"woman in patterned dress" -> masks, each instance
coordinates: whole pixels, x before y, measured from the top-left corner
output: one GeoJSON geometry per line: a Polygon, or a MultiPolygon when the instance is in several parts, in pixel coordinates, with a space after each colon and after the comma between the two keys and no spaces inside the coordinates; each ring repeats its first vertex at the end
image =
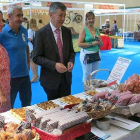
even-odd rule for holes
{"type": "MultiPolygon", "coordinates": [[[[0,47],[0,113],[10,110],[11,106],[10,101],[10,70],[9,66],[10,64],[8,54],[4,47],[1,44],[0,47]]],[[[2,12],[0,10],[0,33],[2,30],[3,25],[4,27],[4,23],[2,22],[3,16],[2,12]]]]}

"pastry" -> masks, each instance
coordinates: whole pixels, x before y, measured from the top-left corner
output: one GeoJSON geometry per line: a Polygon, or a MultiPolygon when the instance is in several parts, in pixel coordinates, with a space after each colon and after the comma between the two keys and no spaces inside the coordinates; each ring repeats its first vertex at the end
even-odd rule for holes
{"type": "Polygon", "coordinates": [[[66,103],[71,104],[78,104],[82,102],[83,100],[77,97],[75,97],[71,95],[68,96],[60,98],[60,100],[66,103]]]}
{"type": "Polygon", "coordinates": [[[11,114],[19,120],[21,121],[26,119],[25,114],[25,110],[26,112],[27,108],[20,108],[18,109],[12,109],[10,110],[11,114]]]}
{"type": "Polygon", "coordinates": [[[86,91],[85,93],[91,96],[93,96],[97,93],[99,93],[95,90],[90,90],[92,91],[86,91]]]}
{"type": "Polygon", "coordinates": [[[18,126],[19,125],[13,122],[11,122],[6,124],[7,130],[16,130],[18,126]]]}
{"type": "Polygon", "coordinates": [[[81,112],[77,112],[77,110],[62,109],[58,108],[54,108],[49,110],[44,111],[44,114],[35,114],[36,120],[37,124],[36,122],[36,127],[37,127],[45,131],[50,133],[51,132],[55,129],[60,129],[62,131],[75,125],[78,124],[85,122],[85,121],[88,117],[87,113],[82,111],[81,112]]]}
{"type": "Polygon", "coordinates": [[[49,110],[49,109],[58,107],[60,106],[51,101],[46,101],[48,102],[43,102],[39,104],[36,105],[45,110],[49,110]]]}

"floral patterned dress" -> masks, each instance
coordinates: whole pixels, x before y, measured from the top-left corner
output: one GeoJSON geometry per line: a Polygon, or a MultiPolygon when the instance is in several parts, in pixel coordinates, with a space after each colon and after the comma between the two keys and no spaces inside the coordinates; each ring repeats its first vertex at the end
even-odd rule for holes
{"type": "Polygon", "coordinates": [[[8,54],[4,47],[1,45],[0,46],[0,85],[4,94],[5,94],[6,99],[7,97],[7,102],[5,106],[3,107],[0,106],[0,113],[10,110],[11,106],[10,99],[10,71],[9,66],[10,64],[8,54]]]}

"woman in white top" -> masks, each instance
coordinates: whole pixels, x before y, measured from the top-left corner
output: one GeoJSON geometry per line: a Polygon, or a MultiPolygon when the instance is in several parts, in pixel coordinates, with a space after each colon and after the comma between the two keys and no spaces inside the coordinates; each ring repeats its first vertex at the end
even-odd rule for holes
{"type": "Polygon", "coordinates": [[[38,29],[36,21],[36,19],[32,18],[31,17],[30,21],[29,25],[30,23],[30,28],[28,30],[28,43],[30,51],[30,65],[32,70],[33,76],[31,80],[31,82],[37,82],[39,77],[38,76],[38,65],[35,64],[32,60],[33,48],[33,44],[35,36],[35,31],[39,30],[38,29]]]}

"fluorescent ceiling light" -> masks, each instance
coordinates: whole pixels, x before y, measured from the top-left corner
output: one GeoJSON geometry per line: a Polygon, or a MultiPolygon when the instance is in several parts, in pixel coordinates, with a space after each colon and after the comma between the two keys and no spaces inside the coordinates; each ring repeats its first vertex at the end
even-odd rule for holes
{"type": "Polygon", "coordinates": [[[42,6],[41,2],[32,2],[32,6],[42,6]]]}
{"type": "MultiPolygon", "coordinates": [[[[120,12],[124,12],[124,10],[120,9],[122,10],[116,10],[118,9],[114,10],[115,9],[111,10],[107,10],[103,9],[105,10],[101,9],[94,9],[94,12],[99,13],[109,13],[120,12]]],[[[91,10],[93,10],[92,8],[91,10]]]]}
{"type": "Polygon", "coordinates": [[[85,8],[88,9],[93,9],[93,4],[85,4],[85,8]]]}

